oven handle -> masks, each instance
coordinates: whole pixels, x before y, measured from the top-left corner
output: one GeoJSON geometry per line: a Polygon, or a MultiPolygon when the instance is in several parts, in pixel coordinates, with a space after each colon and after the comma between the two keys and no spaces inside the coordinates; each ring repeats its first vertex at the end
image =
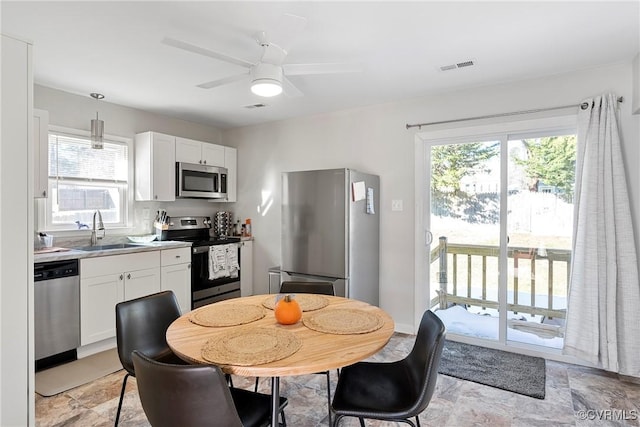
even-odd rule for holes
{"type": "MultiPolygon", "coordinates": [[[[200,246],[196,247],[193,247],[192,250],[192,254],[206,253],[210,251],[209,250],[210,246],[200,246]]],[[[237,245],[238,249],[239,248],[239,244],[236,242],[233,243],[237,245]]]]}

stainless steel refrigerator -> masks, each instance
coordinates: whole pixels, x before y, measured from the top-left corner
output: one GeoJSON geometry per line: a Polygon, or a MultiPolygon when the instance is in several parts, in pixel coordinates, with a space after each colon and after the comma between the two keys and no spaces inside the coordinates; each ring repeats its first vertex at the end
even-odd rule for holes
{"type": "Polygon", "coordinates": [[[364,301],[379,306],[379,177],[348,169],[311,170],[282,173],[282,217],[281,272],[282,280],[315,281],[333,281],[336,295],[364,301]]]}

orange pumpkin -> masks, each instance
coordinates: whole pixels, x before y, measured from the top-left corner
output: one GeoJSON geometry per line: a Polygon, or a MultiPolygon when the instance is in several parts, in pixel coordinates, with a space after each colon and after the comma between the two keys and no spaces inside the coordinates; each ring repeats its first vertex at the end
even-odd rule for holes
{"type": "Polygon", "coordinates": [[[298,303],[298,302],[288,294],[283,298],[279,300],[275,307],[275,316],[278,323],[285,325],[295,324],[300,320],[302,316],[302,312],[298,303]]]}

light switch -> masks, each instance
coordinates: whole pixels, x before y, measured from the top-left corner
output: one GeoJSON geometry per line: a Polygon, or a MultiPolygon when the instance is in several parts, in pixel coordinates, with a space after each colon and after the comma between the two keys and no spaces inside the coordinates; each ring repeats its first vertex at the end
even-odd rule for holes
{"type": "Polygon", "coordinates": [[[403,211],[403,200],[392,200],[392,205],[391,207],[392,211],[403,211]]]}

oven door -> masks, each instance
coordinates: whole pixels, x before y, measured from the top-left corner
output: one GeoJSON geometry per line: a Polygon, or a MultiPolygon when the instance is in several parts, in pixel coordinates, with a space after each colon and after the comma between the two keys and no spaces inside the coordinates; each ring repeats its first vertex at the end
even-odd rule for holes
{"type": "MultiPolygon", "coordinates": [[[[222,277],[214,279],[210,279],[209,270],[209,252],[210,245],[192,247],[192,309],[215,302],[227,299],[240,297],[240,279],[241,269],[237,270],[237,277],[222,277]]],[[[230,249],[237,251],[238,264],[240,264],[240,245],[236,243],[227,244],[230,249]]]]}
{"type": "Polygon", "coordinates": [[[227,172],[226,168],[177,162],[176,165],[176,196],[184,198],[207,198],[218,199],[227,197],[226,190],[227,172]]]}

